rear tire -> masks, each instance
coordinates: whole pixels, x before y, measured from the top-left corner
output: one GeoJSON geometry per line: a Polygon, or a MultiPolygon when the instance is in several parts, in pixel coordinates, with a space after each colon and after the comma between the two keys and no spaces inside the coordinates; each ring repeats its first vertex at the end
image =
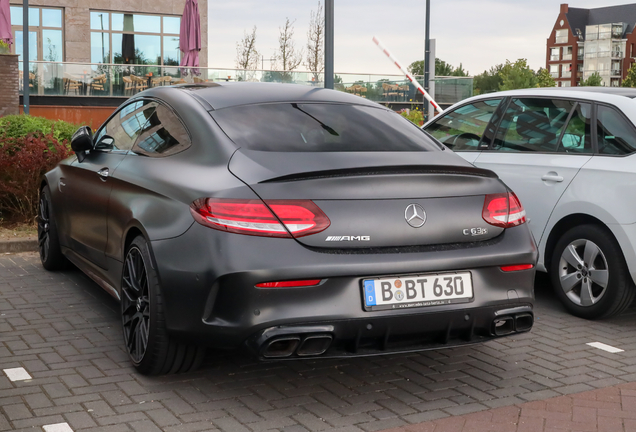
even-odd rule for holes
{"type": "Polygon", "coordinates": [[[38,229],[38,249],[41,262],[45,269],[51,271],[64,269],[67,264],[67,260],[61,251],[58,233],[52,205],[50,190],[48,186],[44,186],[41,190],[38,211],[38,217],[37,221],[38,229]]]}
{"type": "Polygon", "coordinates": [[[152,266],[149,248],[146,240],[138,235],[127,248],[122,272],[121,295],[121,312],[125,346],[132,363],[139,373],[146,375],[156,375],[188,372],[197,369],[203,360],[205,349],[201,347],[177,342],[168,333],[166,329],[163,300],[157,272],[152,266]]]}
{"type": "Polygon", "coordinates": [[[636,289],[630,275],[620,247],[608,229],[598,225],[581,225],[568,230],[558,241],[553,252],[550,273],[552,284],[557,296],[569,312],[578,317],[589,319],[606,318],[624,311],[632,302],[636,293],[636,289]]]}

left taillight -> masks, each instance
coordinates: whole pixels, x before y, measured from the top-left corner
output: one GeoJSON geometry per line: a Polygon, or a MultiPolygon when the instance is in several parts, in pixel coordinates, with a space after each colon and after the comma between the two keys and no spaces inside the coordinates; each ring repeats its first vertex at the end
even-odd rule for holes
{"type": "Polygon", "coordinates": [[[330,224],[330,220],[318,206],[310,200],[253,200],[202,198],[193,202],[190,207],[191,213],[197,222],[208,227],[224,231],[249,235],[286,238],[307,236],[325,230],[330,224]]]}
{"type": "Polygon", "coordinates": [[[506,193],[491,194],[486,195],[482,212],[482,217],[488,224],[504,228],[514,227],[522,224],[526,222],[526,212],[517,196],[511,191],[506,193]]]}

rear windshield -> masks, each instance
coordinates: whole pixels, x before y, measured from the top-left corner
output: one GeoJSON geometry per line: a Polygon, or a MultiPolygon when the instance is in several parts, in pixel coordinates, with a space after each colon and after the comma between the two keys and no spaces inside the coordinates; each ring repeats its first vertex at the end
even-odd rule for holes
{"type": "Polygon", "coordinates": [[[317,103],[279,103],[275,104],[249,105],[221,109],[210,113],[224,131],[237,146],[251,150],[279,152],[330,152],[431,151],[440,149],[429,136],[412,123],[396,113],[387,109],[353,105],[317,103]]]}

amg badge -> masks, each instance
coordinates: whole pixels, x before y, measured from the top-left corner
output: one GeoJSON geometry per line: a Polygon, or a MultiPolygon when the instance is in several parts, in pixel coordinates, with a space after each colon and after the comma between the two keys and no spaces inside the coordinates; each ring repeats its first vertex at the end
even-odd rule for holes
{"type": "Polygon", "coordinates": [[[370,236],[328,236],[325,241],[370,241],[370,236]]]}

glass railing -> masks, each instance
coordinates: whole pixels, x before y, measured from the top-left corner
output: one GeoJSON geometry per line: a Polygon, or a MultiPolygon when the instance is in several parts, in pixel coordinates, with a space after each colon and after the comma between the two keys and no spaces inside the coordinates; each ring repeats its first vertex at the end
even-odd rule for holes
{"type": "MultiPolygon", "coordinates": [[[[305,72],[287,72],[264,70],[221,69],[211,68],[190,68],[175,66],[112,64],[29,62],[29,95],[93,97],[129,97],[145,89],[154,87],[188,83],[193,84],[209,82],[268,82],[291,83],[317,87],[324,87],[324,77],[323,73],[305,72]]],[[[402,75],[387,75],[336,73],[334,88],[378,102],[401,102],[422,103],[422,96],[413,84],[402,75]]],[[[439,103],[454,103],[471,96],[473,89],[473,77],[436,77],[434,81],[436,98],[439,103]]],[[[20,63],[20,91],[22,94],[22,63],[20,63]]],[[[424,77],[417,77],[422,86],[424,77]]]]}
{"type": "Polygon", "coordinates": [[[558,55],[551,55],[550,58],[551,61],[556,61],[560,60],[560,55],[556,54],[558,55]]]}
{"type": "Polygon", "coordinates": [[[568,54],[564,54],[563,56],[563,60],[571,60],[572,58],[572,54],[570,53],[568,54]]]}

